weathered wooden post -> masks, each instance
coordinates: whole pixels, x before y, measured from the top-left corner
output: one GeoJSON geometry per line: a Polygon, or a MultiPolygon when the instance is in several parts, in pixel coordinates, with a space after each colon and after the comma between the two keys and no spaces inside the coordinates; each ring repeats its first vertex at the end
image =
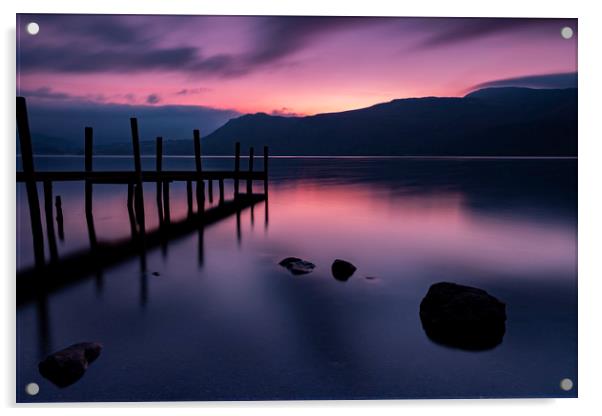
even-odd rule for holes
{"type": "Polygon", "coordinates": [[[264,219],[264,229],[267,230],[269,221],[269,205],[266,197],[266,201],[264,203],[264,208],[265,212],[264,219]]]}
{"type": "Polygon", "coordinates": [[[264,146],[264,153],[263,157],[264,161],[264,195],[267,200],[268,194],[268,146],[264,146]]]}
{"type": "Polygon", "coordinates": [[[249,153],[249,161],[248,170],[250,175],[248,179],[247,180],[247,195],[251,195],[253,192],[253,182],[252,178],[253,170],[254,152],[254,148],[250,146],[249,153]]]}
{"type": "Polygon", "coordinates": [[[34,171],[33,152],[27,112],[26,101],[24,97],[16,97],[16,112],[17,126],[19,133],[19,137],[22,161],[22,166],[26,179],[26,189],[28,201],[34,249],[34,258],[36,267],[42,267],[45,261],[44,256],[44,247],[40,208],[37,187],[34,177],[34,171]]]}
{"type": "Polygon", "coordinates": [[[234,189],[234,195],[236,198],[239,194],[239,183],[240,161],[240,143],[236,141],[235,148],[235,156],[234,189]]]}
{"type": "Polygon", "coordinates": [[[140,149],[138,125],[136,118],[130,118],[134,159],[136,182],[134,197],[134,201],[136,217],[140,233],[145,234],[145,225],[144,202],[142,179],[142,173],[140,153],[140,149]]]}
{"type": "Polygon", "coordinates": [[[212,178],[207,180],[208,184],[208,193],[209,203],[212,204],[213,202],[213,182],[212,178]]]}
{"type": "Polygon", "coordinates": [[[169,180],[165,180],[164,182],[163,180],[163,193],[164,219],[165,223],[169,224],[170,222],[170,182],[169,180]]]}
{"type": "Polygon", "coordinates": [[[52,181],[44,181],[44,190],[45,214],[47,234],[47,238],[49,246],[50,255],[51,261],[58,261],[58,253],[55,234],[54,225],[53,213],[52,200],[52,181]]]}
{"type": "MultiPolygon", "coordinates": [[[[156,198],[157,208],[159,219],[159,224],[162,225],[163,224],[164,216],[163,206],[162,185],[161,181],[158,177],[156,184],[156,198]]],[[[156,170],[159,174],[162,170],[163,143],[162,137],[156,137],[156,170]]]]}
{"type": "Polygon", "coordinates": [[[202,172],[201,151],[200,132],[197,128],[193,132],[194,140],[195,162],[195,167],[197,175],[196,189],[197,209],[197,213],[203,213],[204,209],[204,183],[202,179],[202,172]]]}
{"type": "MultiPolygon", "coordinates": [[[[86,220],[91,248],[95,248],[97,244],[92,208],[93,204],[93,186],[92,182],[89,178],[85,178],[85,210],[86,220]]],[[[88,174],[92,172],[93,166],[92,152],[93,146],[93,129],[90,127],[85,127],[85,172],[88,174]]]]}
{"type": "Polygon", "coordinates": [[[134,201],[134,183],[127,183],[127,206],[128,214],[131,230],[132,239],[137,236],[137,230],[135,214],[134,205],[133,201],[134,201]]]}
{"type": "Polygon", "coordinates": [[[187,200],[188,216],[192,216],[193,212],[193,207],[192,186],[192,182],[189,180],[186,181],[187,196],[187,200]]]}
{"type": "MultiPolygon", "coordinates": [[[[97,246],[97,240],[93,216],[93,181],[88,177],[85,178],[85,209],[86,221],[91,249],[95,250],[97,246]]],[[[93,131],[92,127],[85,127],[85,141],[84,152],[85,158],[84,169],[87,175],[93,171],[93,131]]],[[[104,285],[103,280],[102,270],[97,257],[93,254],[93,260],[96,270],[95,277],[97,293],[101,293],[104,285]]]]}
{"type": "Polygon", "coordinates": [[[58,230],[58,236],[60,241],[64,241],[64,232],[62,207],[62,203],[60,195],[57,195],[55,199],[56,217],[57,226],[58,230]]]}
{"type": "Polygon", "coordinates": [[[219,203],[220,205],[224,203],[224,182],[223,178],[219,178],[218,182],[219,190],[219,203]]]}

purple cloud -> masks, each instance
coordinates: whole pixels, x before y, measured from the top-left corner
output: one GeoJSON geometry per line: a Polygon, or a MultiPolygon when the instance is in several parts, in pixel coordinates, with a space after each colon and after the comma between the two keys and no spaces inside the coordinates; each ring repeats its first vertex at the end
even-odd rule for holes
{"type": "Polygon", "coordinates": [[[577,88],[577,72],[571,72],[569,73],[541,74],[493,80],[475,85],[466,90],[467,92],[490,87],[518,87],[541,88],[577,88]]]}

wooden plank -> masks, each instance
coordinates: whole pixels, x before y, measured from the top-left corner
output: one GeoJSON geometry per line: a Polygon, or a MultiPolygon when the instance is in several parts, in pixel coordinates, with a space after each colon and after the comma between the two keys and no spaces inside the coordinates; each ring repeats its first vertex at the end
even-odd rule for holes
{"type": "MultiPolygon", "coordinates": [[[[95,171],[89,172],[67,171],[54,171],[34,172],[31,176],[35,182],[42,182],[48,180],[55,182],[60,181],[79,181],[90,180],[94,183],[119,184],[135,183],[138,181],[137,172],[131,171],[95,171]]],[[[163,170],[162,172],[150,171],[145,171],[141,172],[141,178],[142,182],[154,182],[167,180],[174,181],[184,181],[191,180],[195,181],[199,179],[199,175],[193,171],[167,171],[163,170]]],[[[263,180],[265,177],[264,172],[256,171],[252,172],[244,171],[237,173],[233,171],[203,171],[200,177],[205,180],[233,179],[237,177],[243,180],[250,178],[254,180],[263,180]]],[[[27,178],[24,172],[16,172],[16,182],[26,182],[27,178]]]]}
{"type": "MultiPolygon", "coordinates": [[[[26,101],[24,97],[16,97],[16,112],[17,126],[19,134],[19,140],[21,152],[23,172],[20,172],[26,184],[26,188],[29,210],[34,249],[34,257],[36,266],[42,267],[45,261],[44,250],[43,233],[41,221],[41,215],[37,187],[34,176],[35,172],[34,165],[32,144],[28,118],[26,101]]],[[[20,176],[18,172],[17,177],[20,176]]]]}

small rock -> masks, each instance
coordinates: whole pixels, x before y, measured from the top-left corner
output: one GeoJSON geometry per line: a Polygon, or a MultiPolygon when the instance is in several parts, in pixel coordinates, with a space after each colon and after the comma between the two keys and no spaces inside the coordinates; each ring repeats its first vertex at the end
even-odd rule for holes
{"type": "Polygon", "coordinates": [[[41,375],[59,387],[66,387],[74,383],[82,377],[90,364],[99,356],[102,349],[102,345],[94,342],[84,342],[69,346],[48,356],[38,364],[38,368],[41,375]]]}
{"type": "Polygon", "coordinates": [[[347,281],[353,274],[357,269],[354,265],[344,260],[336,259],[333,263],[331,267],[332,274],[334,278],[340,281],[347,281]]]}
{"type": "Polygon", "coordinates": [[[469,350],[483,350],[490,349],[501,343],[505,332],[505,323],[506,319],[505,304],[481,289],[447,282],[441,282],[432,285],[420,305],[420,316],[423,327],[428,337],[436,343],[452,347],[469,350]]]}
{"type": "Polygon", "coordinates": [[[295,257],[287,257],[279,262],[279,266],[280,265],[284,267],[288,267],[291,264],[300,261],[302,261],[302,259],[295,257]]]}
{"type": "Polygon", "coordinates": [[[375,280],[378,278],[374,276],[366,276],[365,279],[368,280],[375,280]]]}
{"type": "Polygon", "coordinates": [[[315,267],[316,266],[312,263],[299,258],[293,257],[288,257],[279,262],[279,265],[283,266],[293,274],[298,275],[302,274],[306,274],[312,272],[315,267]]]}

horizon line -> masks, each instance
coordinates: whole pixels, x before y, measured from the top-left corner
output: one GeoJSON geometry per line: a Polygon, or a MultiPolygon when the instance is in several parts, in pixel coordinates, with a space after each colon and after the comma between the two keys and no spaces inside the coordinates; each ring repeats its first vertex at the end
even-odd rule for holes
{"type": "MultiPolygon", "coordinates": [[[[440,156],[442,155],[342,155],[269,155],[268,158],[279,159],[506,159],[510,160],[531,159],[548,159],[552,160],[565,159],[578,159],[578,156],[548,156],[540,155],[518,156],[505,155],[495,156],[480,156],[458,155],[440,156]]],[[[85,158],[84,154],[66,154],[62,155],[40,154],[34,154],[33,157],[50,158],[85,158]]],[[[114,154],[102,154],[98,155],[93,155],[93,158],[133,158],[133,155],[114,154]]],[[[234,155],[201,155],[202,158],[227,159],[235,159],[234,155]]],[[[163,158],[171,158],[194,159],[195,155],[169,155],[163,154],[163,158]]],[[[156,155],[140,154],[140,158],[156,158],[156,155]]],[[[240,158],[249,158],[249,155],[240,155],[240,158]]],[[[258,155],[254,159],[262,159],[263,155],[258,155]]],[[[16,157],[21,157],[21,154],[17,154],[16,157]]]]}

